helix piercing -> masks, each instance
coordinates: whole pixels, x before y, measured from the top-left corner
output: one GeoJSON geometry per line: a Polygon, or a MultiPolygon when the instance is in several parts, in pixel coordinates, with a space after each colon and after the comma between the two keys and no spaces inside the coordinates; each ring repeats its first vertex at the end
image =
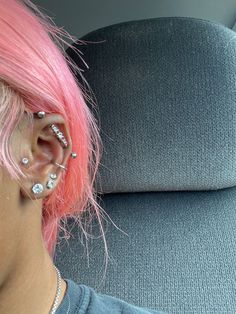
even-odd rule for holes
{"type": "Polygon", "coordinates": [[[77,156],[77,153],[73,152],[72,151],[71,156],[74,160],[77,156]]]}
{"type": "Polygon", "coordinates": [[[37,111],[37,116],[40,118],[44,118],[46,114],[44,111],[39,111],[38,113],[37,111]]]}

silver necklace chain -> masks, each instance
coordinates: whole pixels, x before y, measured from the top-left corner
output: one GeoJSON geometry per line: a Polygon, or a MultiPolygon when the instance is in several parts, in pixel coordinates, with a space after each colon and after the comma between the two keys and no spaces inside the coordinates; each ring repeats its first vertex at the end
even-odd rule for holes
{"type": "Polygon", "coordinates": [[[51,309],[50,314],[55,314],[57,307],[58,301],[60,296],[61,290],[61,276],[60,272],[56,266],[54,265],[55,268],[57,272],[57,290],[56,294],[52,308],[52,311],[51,309]]]}

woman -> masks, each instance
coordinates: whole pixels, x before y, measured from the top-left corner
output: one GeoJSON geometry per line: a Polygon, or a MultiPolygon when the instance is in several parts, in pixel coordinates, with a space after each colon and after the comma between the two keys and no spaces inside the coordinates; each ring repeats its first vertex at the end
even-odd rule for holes
{"type": "Polygon", "coordinates": [[[92,288],[61,277],[60,272],[53,263],[53,259],[57,237],[68,217],[74,217],[78,223],[82,213],[89,210],[95,211],[102,231],[104,242],[106,246],[100,213],[101,208],[96,201],[93,185],[101,155],[101,142],[95,120],[85,103],[85,95],[76,83],[71,68],[79,70],[72,62],[67,63],[64,50],[58,39],[65,43],[58,35],[68,35],[49,22],[48,18],[30,0],[0,0],[0,166],[0,196],[1,200],[0,215],[0,314],[93,313],[162,313],[138,307],[111,296],[99,294],[92,288]]]}

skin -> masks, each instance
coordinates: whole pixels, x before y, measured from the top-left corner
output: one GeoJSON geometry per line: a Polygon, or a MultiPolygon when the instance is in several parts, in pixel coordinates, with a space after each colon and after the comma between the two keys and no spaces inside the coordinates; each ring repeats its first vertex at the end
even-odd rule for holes
{"type": "MultiPolygon", "coordinates": [[[[50,256],[45,246],[43,239],[41,230],[42,204],[43,199],[52,193],[54,188],[50,190],[45,187],[51,173],[56,173],[58,177],[55,181],[55,187],[59,183],[63,169],[53,163],[56,162],[65,166],[66,165],[72,151],[71,140],[68,127],[62,116],[57,114],[46,114],[45,118],[41,119],[34,117],[34,131],[30,134],[25,117],[21,120],[19,127],[14,131],[11,143],[14,153],[14,157],[27,177],[20,180],[21,187],[17,181],[12,179],[4,167],[0,167],[0,287],[0,313],[17,314],[48,314],[53,304],[56,293],[57,285],[57,274],[50,256]],[[54,134],[49,126],[53,123],[56,124],[63,133],[68,143],[68,148],[64,149],[54,134]],[[35,196],[31,189],[35,182],[39,182],[44,185],[44,191],[40,194],[35,196]],[[21,160],[24,156],[29,159],[29,165],[22,165],[21,160]]],[[[62,301],[67,289],[67,283],[62,279],[62,290],[58,305],[59,306],[62,301]]]]}

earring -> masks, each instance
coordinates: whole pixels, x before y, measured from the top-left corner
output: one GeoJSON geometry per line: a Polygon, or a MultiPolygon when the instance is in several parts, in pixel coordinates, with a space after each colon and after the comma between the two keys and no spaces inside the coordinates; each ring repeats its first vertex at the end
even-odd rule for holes
{"type": "MultiPolygon", "coordinates": [[[[27,165],[29,163],[29,159],[25,157],[23,158],[22,158],[21,162],[23,163],[21,164],[27,165]]],[[[73,152],[70,154],[71,159],[72,157],[74,160],[77,156],[77,153],[73,152]]],[[[55,164],[65,170],[66,170],[68,169],[64,166],[55,162],[55,164]]]]}
{"type": "Polygon", "coordinates": [[[51,127],[51,128],[54,133],[59,141],[62,143],[64,148],[67,148],[68,146],[67,140],[65,138],[63,134],[56,125],[53,124],[49,126],[51,127]]]}
{"type": "MultiPolygon", "coordinates": [[[[59,141],[63,144],[64,148],[66,148],[68,147],[68,143],[64,136],[64,135],[59,129],[56,125],[53,124],[49,126],[51,127],[51,128],[54,133],[59,141]]],[[[40,111],[36,113],[39,118],[44,118],[46,114],[44,111],[40,111]]],[[[77,156],[78,155],[74,152],[72,152],[70,156],[71,158],[75,159],[77,156]]],[[[63,167],[61,168],[67,169],[63,166],[58,164],[56,165],[63,167]]]]}
{"type": "Polygon", "coordinates": [[[33,185],[32,190],[34,194],[39,194],[43,192],[44,188],[42,184],[38,183],[37,183],[33,185]]]}
{"type": "MultiPolygon", "coordinates": [[[[21,163],[25,165],[27,165],[29,163],[29,159],[25,157],[23,159],[22,157],[21,163]]],[[[73,152],[70,154],[71,159],[72,157],[74,160],[77,156],[77,153],[73,152]]],[[[68,169],[64,166],[55,162],[55,164],[64,169],[66,170],[68,169]]],[[[56,177],[55,178],[56,180],[56,177]]]]}
{"type": "Polygon", "coordinates": [[[40,119],[45,117],[46,113],[44,111],[40,111],[36,113],[38,114],[37,115],[40,119]]]}
{"type": "Polygon", "coordinates": [[[75,158],[77,157],[77,154],[74,152],[72,152],[70,156],[74,159],[75,158]]]}
{"type": "Polygon", "coordinates": [[[21,162],[23,163],[21,164],[27,165],[29,163],[29,159],[25,157],[23,158],[22,158],[21,162]]]}
{"type": "Polygon", "coordinates": [[[57,177],[56,173],[51,173],[50,176],[51,179],[48,180],[46,184],[46,186],[48,189],[52,189],[54,186],[54,179],[55,181],[57,177]]]}

